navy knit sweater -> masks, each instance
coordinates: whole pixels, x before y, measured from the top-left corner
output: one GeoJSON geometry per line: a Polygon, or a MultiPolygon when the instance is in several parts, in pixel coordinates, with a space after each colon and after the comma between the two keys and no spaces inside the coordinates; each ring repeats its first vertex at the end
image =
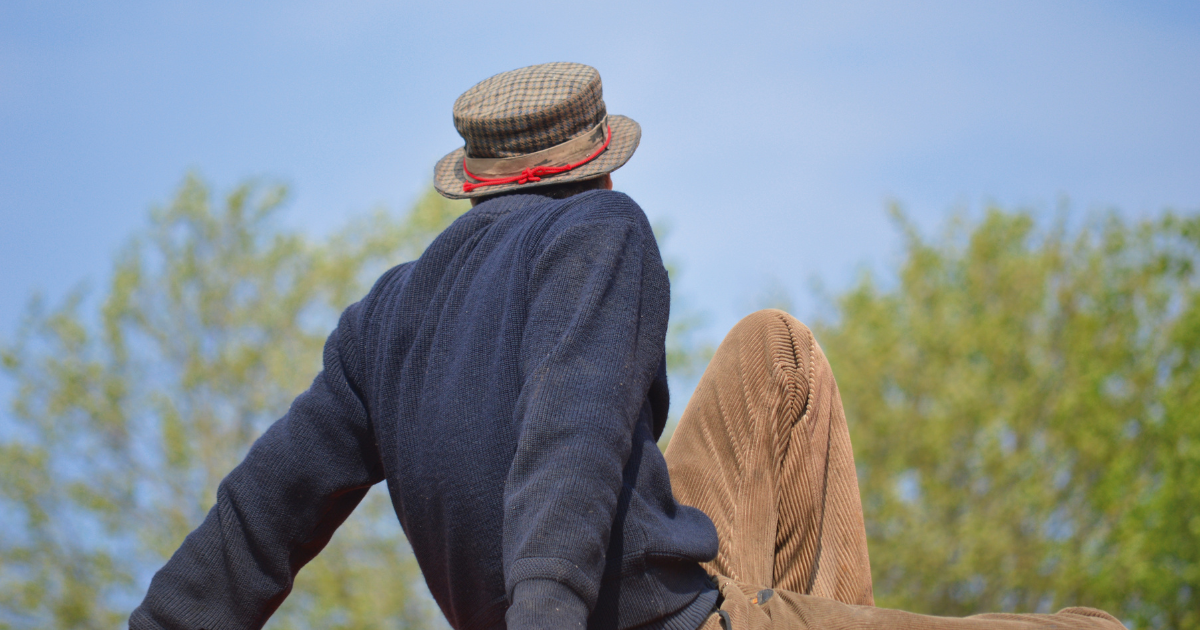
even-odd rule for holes
{"type": "Polygon", "coordinates": [[[348,308],[325,346],[323,371],[219,486],[216,506],[153,579],[146,598],[130,619],[130,628],[260,628],[288,594],[297,571],[318,553],[372,485],[386,478],[392,502],[434,598],[454,628],[653,628],[695,630],[711,611],[716,595],[699,563],[717,555],[716,529],[701,511],[675,503],[664,459],[655,444],[666,418],[668,401],[664,349],[670,289],[653,234],[641,208],[620,192],[592,191],[562,200],[526,195],[500,197],[474,207],[439,236],[420,259],[389,270],[363,300],[348,308]]]}

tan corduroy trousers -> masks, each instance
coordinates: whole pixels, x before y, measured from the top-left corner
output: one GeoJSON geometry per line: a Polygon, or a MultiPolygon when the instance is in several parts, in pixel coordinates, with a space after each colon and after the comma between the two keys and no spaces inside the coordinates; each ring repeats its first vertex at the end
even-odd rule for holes
{"type": "Polygon", "coordinates": [[[986,614],[963,618],[935,617],[873,607],[872,584],[863,516],[848,428],[834,377],[825,356],[807,327],[781,310],[761,310],[738,323],[720,345],[686,409],[665,453],[677,501],[703,510],[714,521],[719,537],[719,553],[705,568],[715,576],[724,601],[703,626],[704,630],[730,626],[727,630],[782,628],[833,630],[959,630],[1057,628],[1119,630],[1124,626],[1104,611],[1071,607],[1053,615],[986,614]]]}

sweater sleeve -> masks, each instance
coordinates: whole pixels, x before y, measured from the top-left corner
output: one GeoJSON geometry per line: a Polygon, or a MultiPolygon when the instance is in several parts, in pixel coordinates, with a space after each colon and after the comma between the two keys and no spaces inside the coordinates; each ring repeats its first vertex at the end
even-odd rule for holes
{"type": "Polygon", "coordinates": [[[350,376],[359,362],[353,335],[359,305],[346,311],[324,347],[324,368],[307,391],[300,395],[285,414],[254,443],[246,457],[218,486],[216,505],[152,580],[147,595],[130,619],[130,630],[217,628],[260,628],[290,592],[295,574],[323,548],[371,487],[384,476],[362,397],[350,376]]]}
{"type": "Polygon", "coordinates": [[[505,486],[503,542],[506,586],[511,604],[506,617],[508,628],[584,628],[597,599],[635,424],[661,362],[669,308],[669,284],[652,233],[639,208],[628,202],[633,211],[597,216],[546,236],[548,242],[530,266],[528,313],[521,346],[522,388],[516,409],[517,449],[505,486]]]}

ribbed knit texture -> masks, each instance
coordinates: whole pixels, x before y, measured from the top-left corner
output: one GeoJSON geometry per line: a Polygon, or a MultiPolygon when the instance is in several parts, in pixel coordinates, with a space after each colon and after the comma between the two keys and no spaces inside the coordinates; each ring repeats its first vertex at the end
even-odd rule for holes
{"type": "Polygon", "coordinates": [[[288,594],[297,571],[316,555],[373,484],[386,479],[392,501],[432,593],[454,628],[697,628],[711,610],[717,594],[699,563],[717,555],[714,524],[702,513],[674,501],[665,461],[655,444],[665,422],[668,404],[664,344],[669,308],[669,284],[650,227],[639,207],[623,193],[593,191],[559,201],[528,195],[501,197],[476,206],[440,235],[419,260],[389,270],[363,300],[347,309],[325,347],[325,368],[307,392],[254,445],[244,461],[219,485],[217,504],[153,580],[146,598],[130,619],[130,628],[259,628],[288,594]]]}
{"type": "Polygon", "coordinates": [[[702,630],[1017,630],[1056,628],[1063,630],[1123,630],[1112,615],[1090,608],[1069,608],[1052,615],[986,614],[963,618],[945,618],[874,607],[864,524],[848,427],[832,370],[809,329],[790,315],[772,308],[747,316],[731,330],[711,360],[671,440],[666,456],[677,500],[701,508],[712,518],[720,535],[720,553],[707,567],[716,575],[723,598],[720,614],[711,614],[702,630]]]}

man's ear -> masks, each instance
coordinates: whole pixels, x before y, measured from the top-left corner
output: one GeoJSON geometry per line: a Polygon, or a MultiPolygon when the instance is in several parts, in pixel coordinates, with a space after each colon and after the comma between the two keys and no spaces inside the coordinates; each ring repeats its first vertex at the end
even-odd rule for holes
{"type": "Polygon", "coordinates": [[[613,190],[613,184],[611,174],[606,173],[603,177],[603,181],[601,183],[601,188],[608,190],[613,190]]]}

